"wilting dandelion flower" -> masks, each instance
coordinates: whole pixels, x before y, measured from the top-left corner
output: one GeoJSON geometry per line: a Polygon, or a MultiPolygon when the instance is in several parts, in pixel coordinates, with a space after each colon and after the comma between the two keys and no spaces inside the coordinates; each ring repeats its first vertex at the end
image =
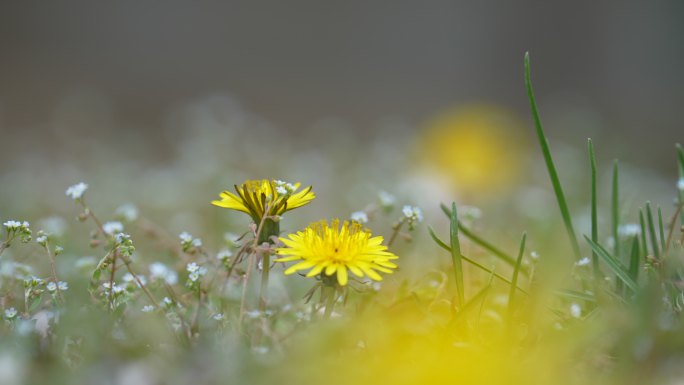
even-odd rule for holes
{"type": "Polygon", "coordinates": [[[220,195],[221,200],[212,201],[212,205],[244,212],[248,214],[257,224],[265,214],[272,216],[281,215],[286,212],[307,204],[315,198],[315,194],[311,191],[311,185],[301,191],[297,192],[301,184],[297,183],[292,184],[276,180],[249,180],[239,186],[235,186],[237,195],[227,191],[222,192],[220,195]],[[265,211],[268,206],[268,212],[265,211]]]}
{"type": "Polygon", "coordinates": [[[339,219],[335,219],[329,225],[327,221],[321,221],[310,225],[302,231],[289,235],[289,238],[279,238],[287,246],[276,249],[276,254],[282,256],[276,262],[300,261],[285,271],[285,274],[291,274],[301,270],[310,269],[306,276],[312,277],[322,273],[329,277],[336,273],[338,283],[343,286],[348,282],[348,270],[358,277],[366,276],[377,281],[383,280],[377,272],[390,273],[398,266],[390,261],[399,257],[387,251],[387,247],[382,245],[383,237],[379,236],[374,237],[357,222],[351,222],[346,221],[341,224],[339,219]]]}

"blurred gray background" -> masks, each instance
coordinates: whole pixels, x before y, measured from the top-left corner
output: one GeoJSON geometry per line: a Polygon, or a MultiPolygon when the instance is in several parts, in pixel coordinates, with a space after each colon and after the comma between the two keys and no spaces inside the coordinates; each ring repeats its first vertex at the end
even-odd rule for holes
{"type": "MultiPolygon", "coordinates": [[[[621,156],[674,170],[673,142],[684,141],[682,115],[684,88],[684,1],[659,1],[431,1],[415,2],[393,1],[202,1],[1,1],[0,6],[0,132],[2,139],[1,160],[18,151],[37,151],[42,137],[49,146],[55,136],[75,134],[106,138],[117,132],[142,141],[161,137],[156,134],[168,128],[168,114],[183,103],[210,95],[229,94],[280,129],[302,134],[323,118],[340,117],[362,133],[379,119],[394,115],[405,119],[418,129],[427,118],[448,106],[481,101],[496,103],[511,109],[530,122],[523,85],[522,53],[532,52],[533,75],[544,120],[552,138],[583,146],[585,136],[595,136],[604,156],[621,156]],[[69,127],[59,126],[61,113],[77,109],[78,119],[69,118],[69,127]]],[[[163,145],[154,148],[163,153],[163,145]]]]}

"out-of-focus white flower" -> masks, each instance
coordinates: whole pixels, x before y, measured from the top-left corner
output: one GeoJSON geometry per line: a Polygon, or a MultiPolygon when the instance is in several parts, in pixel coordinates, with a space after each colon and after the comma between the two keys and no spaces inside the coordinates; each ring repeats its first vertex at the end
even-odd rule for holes
{"type": "Polygon", "coordinates": [[[216,258],[220,260],[225,262],[226,261],[233,255],[231,251],[227,249],[222,249],[217,253],[216,258]]]}
{"type": "Polygon", "coordinates": [[[67,196],[74,200],[78,200],[82,199],[83,195],[86,191],[88,189],[88,185],[82,182],[79,183],[71,186],[67,188],[66,193],[67,196]]]}
{"type": "Polygon", "coordinates": [[[151,305],[147,305],[142,308],[142,312],[148,313],[154,311],[154,306],[151,305]]]}
{"type": "Polygon", "coordinates": [[[182,243],[188,243],[192,242],[193,238],[191,234],[187,232],[181,232],[183,233],[179,234],[179,237],[182,243]]]}
{"type": "Polygon", "coordinates": [[[59,281],[57,285],[59,291],[65,291],[69,289],[68,283],[63,281],[59,281]]]}
{"type": "Polygon", "coordinates": [[[389,193],[385,191],[380,191],[378,194],[378,198],[382,207],[386,209],[392,208],[395,204],[396,202],[396,198],[392,195],[389,193]]]}
{"type": "Polygon", "coordinates": [[[109,235],[112,235],[116,233],[120,233],[123,232],[124,228],[123,224],[121,222],[117,221],[110,221],[105,223],[104,223],[102,227],[104,232],[109,235]]]}
{"type": "Polygon", "coordinates": [[[677,187],[680,192],[684,192],[684,178],[680,178],[677,183],[677,187]]]}
{"type": "Polygon", "coordinates": [[[402,212],[406,219],[410,220],[408,221],[413,221],[420,222],[423,220],[423,216],[422,211],[420,208],[414,206],[406,205],[402,208],[402,212]]]}
{"type": "Polygon", "coordinates": [[[641,227],[639,224],[633,223],[626,223],[628,224],[623,224],[618,226],[618,236],[625,238],[627,238],[640,235],[641,233],[641,227]]]}
{"type": "Polygon", "coordinates": [[[350,219],[359,223],[363,224],[368,222],[368,217],[366,212],[362,211],[356,211],[351,214],[350,219]]]}
{"type": "Polygon", "coordinates": [[[578,266],[585,266],[589,265],[591,261],[590,258],[586,257],[585,257],[576,262],[577,267],[578,266]]]}
{"type": "Polygon", "coordinates": [[[212,318],[217,321],[220,321],[224,319],[225,318],[223,313],[218,313],[214,315],[213,316],[212,318]]]}
{"type": "Polygon", "coordinates": [[[124,220],[127,222],[133,222],[138,219],[139,214],[139,210],[134,204],[128,203],[118,207],[115,211],[115,216],[124,220]]]}
{"type": "Polygon", "coordinates": [[[14,319],[17,315],[18,314],[17,310],[13,307],[9,307],[11,308],[5,310],[4,313],[6,319],[10,320],[14,319]]]}
{"type": "Polygon", "coordinates": [[[582,314],[582,309],[580,305],[576,303],[572,303],[570,306],[570,313],[572,317],[576,318],[580,318],[582,314]]]}
{"type": "Polygon", "coordinates": [[[53,291],[54,293],[57,289],[57,284],[54,282],[49,282],[46,286],[47,290],[52,293],[53,291]]]}

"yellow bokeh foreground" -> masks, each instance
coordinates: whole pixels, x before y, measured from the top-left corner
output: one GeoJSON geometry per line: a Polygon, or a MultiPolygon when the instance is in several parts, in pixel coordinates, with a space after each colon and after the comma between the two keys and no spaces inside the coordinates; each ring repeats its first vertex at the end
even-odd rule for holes
{"type": "Polygon", "coordinates": [[[441,174],[455,191],[465,194],[493,194],[519,184],[519,180],[528,162],[528,149],[529,139],[523,125],[513,113],[499,106],[484,104],[475,104],[470,106],[448,109],[428,121],[418,141],[418,150],[419,164],[423,167],[433,170],[441,174]]]}

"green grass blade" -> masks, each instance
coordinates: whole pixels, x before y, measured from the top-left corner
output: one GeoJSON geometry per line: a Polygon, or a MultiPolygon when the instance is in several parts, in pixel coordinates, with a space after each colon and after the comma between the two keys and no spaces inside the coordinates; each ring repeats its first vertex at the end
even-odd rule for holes
{"type": "Polygon", "coordinates": [[[638,282],[639,268],[640,262],[639,247],[639,243],[638,238],[636,235],[633,239],[632,244],[630,256],[630,260],[629,273],[630,277],[636,282],[638,282]]]}
{"type": "Polygon", "coordinates": [[[570,299],[578,300],[582,301],[595,302],[597,301],[593,295],[577,291],[566,289],[560,289],[555,291],[555,294],[570,299]]]}
{"type": "Polygon", "coordinates": [[[640,225],[641,229],[640,233],[641,237],[641,247],[642,255],[644,258],[648,256],[648,249],[646,235],[646,229],[644,217],[642,208],[641,210],[640,208],[639,213],[640,225]]]}
{"type": "MultiPolygon", "coordinates": [[[[492,275],[498,279],[512,286],[512,282],[508,279],[496,273],[492,270],[482,265],[467,257],[462,255],[462,260],[463,260],[484,271],[492,275]]],[[[451,253],[451,248],[443,241],[438,237],[431,226],[428,226],[428,231],[430,235],[437,245],[447,251],[451,253]]],[[[525,294],[529,295],[529,293],[519,287],[517,289],[525,294]]]]}
{"type": "Polygon", "coordinates": [[[612,235],[615,242],[614,250],[614,254],[618,259],[620,256],[620,245],[618,231],[620,221],[619,214],[619,185],[618,181],[619,177],[618,166],[618,160],[615,160],[613,166],[612,182],[611,201],[611,219],[612,217],[611,225],[612,235]]]}
{"type": "MultiPolygon", "coordinates": [[[[473,242],[502,260],[511,266],[514,266],[516,262],[514,258],[504,252],[489,242],[481,238],[476,235],[470,230],[464,226],[460,221],[458,227],[461,233],[473,242]]],[[[446,205],[442,204],[440,206],[442,210],[449,219],[451,216],[451,211],[446,205]]],[[[522,272],[523,274],[527,275],[527,271],[523,269],[522,272]]]]}
{"type": "Polygon", "coordinates": [[[511,282],[512,282],[509,292],[508,307],[509,319],[512,317],[514,308],[514,299],[516,292],[517,283],[520,269],[524,253],[527,234],[523,233],[520,245],[516,263],[513,273],[511,282]]]}
{"type": "Polygon", "coordinates": [[[533,91],[531,80],[530,60],[528,51],[525,55],[524,61],[525,69],[525,83],[527,90],[528,97],[535,125],[537,135],[546,165],[553,187],[557,202],[559,206],[563,220],[576,260],[581,260],[581,254],[579,246],[564,193],[550,152],[548,141],[544,132],[539,115],[533,91]]]}
{"type": "Polygon", "coordinates": [[[586,241],[588,242],[592,249],[596,251],[596,252],[616,276],[618,278],[623,281],[625,285],[633,291],[636,292],[638,288],[637,284],[631,277],[628,272],[622,264],[616,259],[612,256],[601,246],[597,243],[595,243],[589,238],[585,236],[586,241]]]}
{"type": "MultiPolygon", "coordinates": [[[[684,180],[684,150],[678,142],[676,145],[678,164],[679,178],[678,183],[684,180]]],[[[679,205],[684,207],[684,189],[678,189],[679,205]]],[[[680,217],[681,225],[684,226],[684,210],[680,210],[680,217]]]]}
{"type": "MultiPolygon", "coordinates": [[[[592,140],[588,138],[588,151],[590,163],[591,181],[591,238],[596,244],[598,241],[597,205],[597,197],[596,174],[596,164],[594,148],[592,140]]],[[[592,266],[595,279],[599,279],[600,275],[599,268],[599,259],[597,254],[592,251],[592,266]]]]}
{"type": "Polygon", "coordinates": [[[457,211],[455,202],[452,202],[452,205],[450,221],[450,240],[451,254],[453,265],[455,281],[457,290],[457,294],[459,301],[459,305],[462,306],[465,304],[465,299],[463,275],[462,257],[458,235],[458,224],[457,211]]]}
{"type": "Polygon", "coordinates": [[[646,217],[650,239],[654,255],[658,260],[660,257],[660,252],[658,243],[658,239],[656,236],[656,232],[655,228],[653,215],[651,207],[650,202],[646,202],[646,217]]]}
{"type": "Polygon", "coordinates": [[[665,250],[666,243],[665,242],[665,234],[664,225],[661,207],[658,207],[658,215],[659,233],[661,245],[661,250],[665,250]]]}

